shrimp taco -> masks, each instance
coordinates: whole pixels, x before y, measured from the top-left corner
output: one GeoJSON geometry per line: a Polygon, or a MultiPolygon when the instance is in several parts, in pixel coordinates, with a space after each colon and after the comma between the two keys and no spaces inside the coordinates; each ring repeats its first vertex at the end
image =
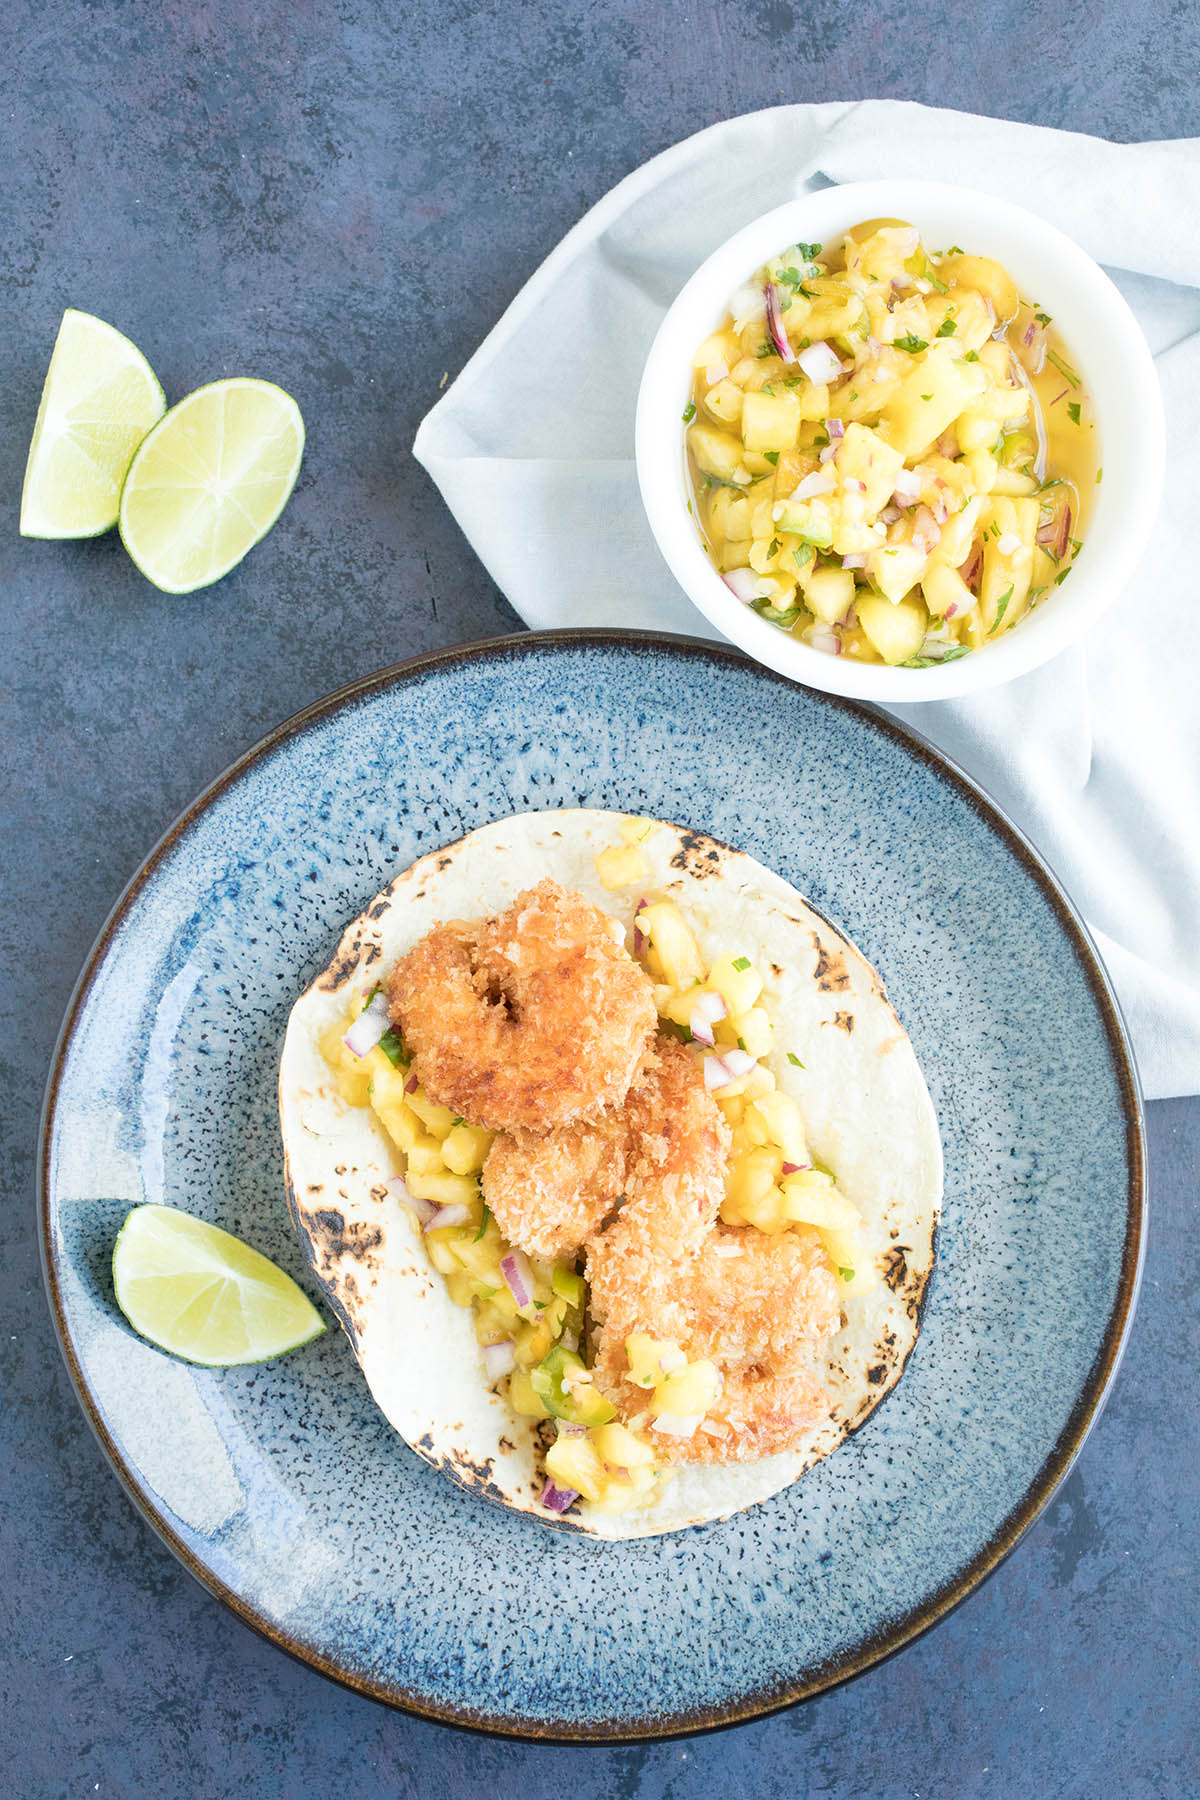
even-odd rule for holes
{"type": "Polygon", "coordinates": [[[911,1045],[870,965],[794,888],[747,855],[681,826],[593,811],[549,811],[499,820],[406,868],[344,933],[333,958],[293,1007],[281,1059],[280,1106],[289,1208],[313,1269],[341,1320],[377,1404],[414,1451],[470,1489],[556,1525],[615,1539],[653,1534],[725,1517],[775,1493],[837,1447],[896,1383],[916,1339],[941,1196],[942,1164],[936,1118],[911,1045]]]}

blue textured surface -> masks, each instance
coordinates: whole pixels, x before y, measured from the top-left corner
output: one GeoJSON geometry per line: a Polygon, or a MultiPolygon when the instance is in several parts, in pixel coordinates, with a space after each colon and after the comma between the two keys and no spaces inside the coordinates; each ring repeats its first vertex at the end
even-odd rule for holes
{"type": "Polygon", "coordinates": [[[1151,1107],[1152,1226],[1141,1308],[1113,1398],[1062,1493],[996,1577],[932,1635],[856,1683],[785,1716],[708,1740],[628,1750],[524,1749],[423,1725],[344,1692],[265,1645],[191,1581],[130,1507],[84,1423],[57,1354],[37,1270],[31,1175],[38,1104],[58,1022],[97,927],[131,872],[192,795],[274,723],[351,677],[412,652],[512,628],[515,622],[407,452],[418,419],[561,233],[621,175],[691,130],[770,102],[893,95],[1133,139],[1200,132],[1200,13],[1178,0],[975,6],[919,0],[893,11],[769,0],[467,7],[368,0],[210,0],[210,4],[13,0],[6,13],[0,242],[3,289],[0,478],[10,524],[0,543],[3,644],[3,1070],[0,1133],[8,1199],[0,1274],[0,1552],[3,1558],[5,1788],[16,1796],[410,1796],[427,1793],[682,1800],[733,1787],[759,1797],[793,1796],[1183,1800],[1200,1792],[1195,1740],[1200,1414],[1191,1401],[1200,1337],[1196,1204],[1200,1101],[1151,1107]],[[16,498],[42,376],[62,306],[91,308],[134,336],[175,398],[227,372],[276,378],[300,399],[310,431],[301,483],[278,529],[226,583],[185,601],[165,602],[139,579],[113,539],[66,547],[17,543],[16,498]]]}
{"type": "Polygon", "coordinates": [[[1079,1408],[1089,1409],[1127,1307],[1141,1225],[1136,1122],[1127,1119],[1119,1049],[1053,898],[972,796],[888,726],[714,652],[631,641],[557,645],[518,639],[509,647],[449,660],[350,697],[254,761],[185,826],[122,915],[73,1027],[54,1110],[49,1163],[51,1253],[71,1350],[108,1438],[141,1496],[194,1563],[268,1629],[372,1693],[404,1697],[428,1714],[540,1733],[613,1736],[682,1728],[762,1710],[898,1643],[1001,1550],[1014,1519],[1033,1510],[1079,1408]],[[191,1371],[134,1339],[116,1312],[102,1259],[120,1205],[166,1200],[240,1233],[299,1274],[304,1265],[285,1214],[273,1080],[287,1012],[354,915],[415,857],[499,816],[554,805],[593,805],[676,820],[734,842],[794,881],[879,967],[929,1080],[946,1153],[946,1206],[921,1336],[899,1389],[838,1453],[777,1499],[717,1527],[613,1548],[561,1536],[450,1487],[382,1432],[347,1346],[338,1337],[263,1370],[191,1371]],[[536,1659],[527,1656],[529,1595],[549,1593],[536,1659]],[[748,717],[758,722],[731,791],[727,750],[748,717]]]}

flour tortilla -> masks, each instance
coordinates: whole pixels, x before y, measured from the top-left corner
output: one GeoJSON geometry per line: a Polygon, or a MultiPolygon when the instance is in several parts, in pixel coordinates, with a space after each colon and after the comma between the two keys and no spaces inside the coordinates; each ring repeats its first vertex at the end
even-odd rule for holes
{"type": "Polygon", "coordinates": [[[652,1508],[609,1517],[583,1503],[564,1520],[538,1506],[546,1428],[516,1415],[486,1384],[469,1310],[456,1304],[427,1260],[413,1217],[384,1185],[399,1170],[396,1155],[373,1112],[343,1102],[318,1045],[323,1031],[344,1016],[353,992],[387,976],[397,960],[437,922],[495,914],[546,875],[583,895],[630,930],[640,888],[608,893],[597,878],[593,856],[618,841],[619,814],[577,810],[528,813],[497,821],[422,859],[400,874],[345,931],[330,963],[295,1004],[284,1041],[279,1090],[289,1209],[314,1272],[344,1326],[372,1393],[390,1423],[417,1453],[470,1490],[555,1525],[611,1539],[655,1535],[722,1518],[768,1498],[836,1448],[896,1383],[916,1339],[941,1197],[942,1161],[936,1118],[911,1045],[870,965],[794,888],[749,856],[680,826],[660,823],[642,847],[651,871],[643,888],[678,902],[708,961],[727,949],[750,956],[767,981],[764,1001],[776,1025],[776,1049],[768,1060],[779,1085],[801,1104],[811,1149],[863,1214],[885,1278],[872,1293],[845,1300],[843,1330],[813,1346],[812,1366],[831,1396],[830,1414],[810,1429],[801,1448],[746,1464],[680,1468],[652,1508]]]}

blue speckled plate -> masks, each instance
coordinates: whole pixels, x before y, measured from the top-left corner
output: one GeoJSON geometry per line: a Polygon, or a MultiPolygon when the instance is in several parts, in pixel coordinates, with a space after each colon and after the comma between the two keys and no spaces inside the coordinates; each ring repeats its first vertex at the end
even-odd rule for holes
{"type": "Polygon", "coordinates": [[[43,1151],[43,1228],[48,1286],[66,1357],[87,1414],[133,1498],[194,1575],[276,1643],[360,1691],[436,1719],[524,1736],[615,1740],[690,1731],[749,1718],[819,1691],[901,1646],[948,1611],[1010,1550],[1066,1472],[1110,1383],[1132,1312],[1143,1232],[1143,1153],[1136,1077],[1107,983],[1068,904],[1043,866],[978,791],[919,740],[863,709],[793,686],[722,649],[681,639],[584,633],[523,637],[422,659],[357,683],[277,730],[195,803],[147,862],[105,928],[70,1010],[51,1079],[43,1151]],[[276,1058],[291,1002],[327,958],[343,923],[417,854],[502,814],[563,804],[655,814],[711,832],[774,866],[855,940],[883,975],[925,1070],[944,1131],[946,1206],[922,1333],[900,1386],[854,1437],[792,1489],[731,1521],[674,1537],[608,1545],[549,1530],[459,1491],[410,1452],[377,1412],[340,1331],[273,1365],[214,1372],[176,1362],[131,1335],[114,1304],[108,1266],[115,1231],[131,1203],[167,1200],[242,1234],[304,1280],[305,1264],[286,1217],[275,1103],[276,1058]]]}

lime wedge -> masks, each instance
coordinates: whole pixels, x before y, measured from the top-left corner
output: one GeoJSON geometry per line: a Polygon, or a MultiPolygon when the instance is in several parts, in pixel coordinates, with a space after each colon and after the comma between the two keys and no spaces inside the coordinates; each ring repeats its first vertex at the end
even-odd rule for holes
{"type": "Polygon", "coordinates": [[[261,1362],[301,1346],[325,1331],[323,1320],[305,1294],[283,1270],[235,1236],[176,1209],[147,1203],[131,1210],[117,1238],[112,1261],[116,1301],[134,1330],[157,1346],[194,1363],[217,1367],[261,1362]]]}
{"type": "Polygon", "coordinates": [[[186,593],[211,584],[229,572],[274,524],[294,487],[304,447],[304,427],[298,405],[276,385],[251,378],[231,378],[199,388],[170,410],[142,442],[129,468],[121,495],[119,521],[123,543],[143,575],[168,593],[186,593]]]}
{"type": "Polygon", "coordinates": [[[63,315],[43,389],[26,466],[19,529],[24,536],[58,539],[97,536],[117,523],[121,484],[138,445],[166,410],[163,390],[139,349],[110,325],[84,312],[69,309],[63,315]]]}

